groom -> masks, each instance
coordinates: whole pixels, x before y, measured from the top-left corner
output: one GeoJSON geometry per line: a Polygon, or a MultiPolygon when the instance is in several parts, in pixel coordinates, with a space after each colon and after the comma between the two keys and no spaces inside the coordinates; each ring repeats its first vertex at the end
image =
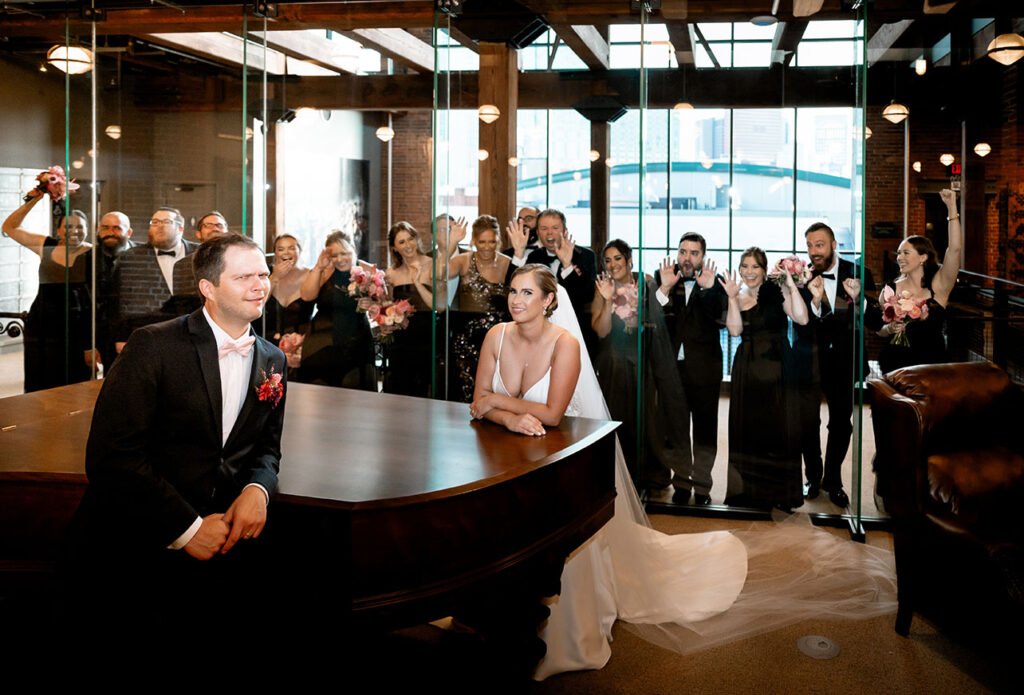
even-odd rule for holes
{"type": "Polygon", "coordinates": [[[85,603],[73,599],[70,606],[111,614],[132,626],[156,631],[158,624],[180,628],[218,624],[228,607],[238,609],[240,594],[254,586],[251,546],[265,527],[268,503],[276,488],[284,412],[285,356],[275,346],[251,333],[250,322],[260,317],[269,291],[269,272],[260,248],[249,238],[229,234],[205,242],[194,255],[194,269],[205,306],[191,314],[136,330],[105,381],[96,403],[86,453],[89,486],[72,523],[67,563],[72,591],[82,593],[85,603]]]}

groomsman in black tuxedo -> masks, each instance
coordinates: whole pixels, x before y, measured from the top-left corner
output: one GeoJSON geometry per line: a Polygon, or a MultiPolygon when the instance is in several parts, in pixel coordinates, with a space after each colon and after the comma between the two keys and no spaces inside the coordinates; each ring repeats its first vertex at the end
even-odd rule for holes
{"type": "Polygon", "coordinates": [[[149,631],[166,628],[169,634],[195,629],[216,620],[236,618],[255,607],[244,600],[266,590],[267,576],[253,572],[251,543],[262,533],[267,517],[267,505],[277,486],[284,411],[286,357],[277,347],[253,334],[250,323],[260,317],[271,286],[263,252],[248,238],[232,235],[207,241],[195,254],[194,264],[205,306],[192,314],[136,329],[104,382],[95,406],[86,452],[87,489],[73,521],[66,564],[71,612],[108,615],[116,624],[149,631]]]}
{"type": "Polygon", "coordinates": [[[865,298],[874,295],[874,283],[870,272],[865,267],[862,286],[860,266],[838,257],[834,231],[824,223],[814,223],[805,231],[805,238],[814,276],[804,293],[809,296],[810,320],[806,326],[795,325],[796,339],[794,347],[797,356],[801,410],[801,446],[807,478],[807,499],[815,499],[821,490],[828,492],[830,501],[840,507],[848,507],[849,499],[843,488],[841,470],[852,436],[852,418],[857,348],[854,342],[856,323],[863,314],[865,298]],[[827,443],[823,467],[820,442],[820,407],[824,395],[829,414],[827,443]]]}
{"type": "Polygon", "coordinates": [[[699,234],[692,231],[681,236],[675,264],[667,258],[655,275],[655,282],[659,287],[655,294],[656,299],[664,308],[665,318],[676,359],[676,364],[686,397],[686,410],[679,415],[686,418],[688,432],[692,418],[692,453],[691,473],[688,480],[673,479],[673,502],[688,503],[692,489],[695,505],[707,505],[711,502],[712,470],[717,454],[719,397],[721,389],[723,356],[720,335],[728,299],[716,278],[715,263],[705,260],[706,240],[699,234]]]}
{"type": "Polygon", "coordinates": [[[510,284],[512,275],[517,268],[530,263],[537,263],[550,267],[558,281],[566,290],[573,305],[587,348],[591,355],[596,355],[597,337],[591,326],[590,305],[594,297],[597,268],[595,253],[588,248],[577,246],[568,231],[564,214],[556,209],[546,209],[537,215],[537,234],[539,247],[528,252],[528,227],[521,221],[509,228],[514,255],[506,277],[506,284],[510,284]]]}
{"type": "Polygon", "coordinates": [[[164,304],[172,297],[174,264],[192,253],[198,248],[198,244],[182,240],[184,219],[177,209],[169,207],[160,207],[150,218],[147,243],[128,250],[119,256],[114,273],[114,283],[118,301],[118,318],[114,333],[116,349],[120,352],[131,333],[136,328],[170,318],[164,311],[164,304]]]}

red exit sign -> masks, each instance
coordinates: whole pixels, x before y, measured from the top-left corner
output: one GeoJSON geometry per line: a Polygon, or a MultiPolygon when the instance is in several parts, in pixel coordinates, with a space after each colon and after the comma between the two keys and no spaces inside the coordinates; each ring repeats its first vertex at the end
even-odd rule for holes
{"type": "Polygon", "coordinates": [[[953,164],[951,167],[951,174],[956,175],[960,175],[962,172],[962,165],[958,164],[953,164]]]}

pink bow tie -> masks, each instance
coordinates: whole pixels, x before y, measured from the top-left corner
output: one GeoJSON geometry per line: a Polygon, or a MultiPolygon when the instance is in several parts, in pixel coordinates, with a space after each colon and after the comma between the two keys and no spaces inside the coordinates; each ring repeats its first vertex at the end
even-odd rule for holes
{"type": "Polygon", "coordinates": [[[249,354],[255,341],[255,337],[251,335],[236,341],[228,340],[220,346],[218,358],[221,359],[232,352],[236,352],[243,357],[247,357],[249,354]]]}

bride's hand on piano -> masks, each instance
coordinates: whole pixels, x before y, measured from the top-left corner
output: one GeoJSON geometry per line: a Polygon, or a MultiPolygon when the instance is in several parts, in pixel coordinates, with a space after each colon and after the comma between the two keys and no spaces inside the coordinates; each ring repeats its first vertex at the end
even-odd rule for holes
{"type": "Polygon", "coordinates": [[[532,436],[539,436],[545,434],[545,430],[543,425],[539,419],[530,414],[513,415],[506,424],[507,429],[514,432],[532,436]]]}
{"type": "Polygon", "coordinates": [[[492,401],[489,397],[492,394],[487,394],[477,399],[470,404],[470,410],[471,416],[475,419],[482,419],[488,412],[494,408],[492,401]]]}

